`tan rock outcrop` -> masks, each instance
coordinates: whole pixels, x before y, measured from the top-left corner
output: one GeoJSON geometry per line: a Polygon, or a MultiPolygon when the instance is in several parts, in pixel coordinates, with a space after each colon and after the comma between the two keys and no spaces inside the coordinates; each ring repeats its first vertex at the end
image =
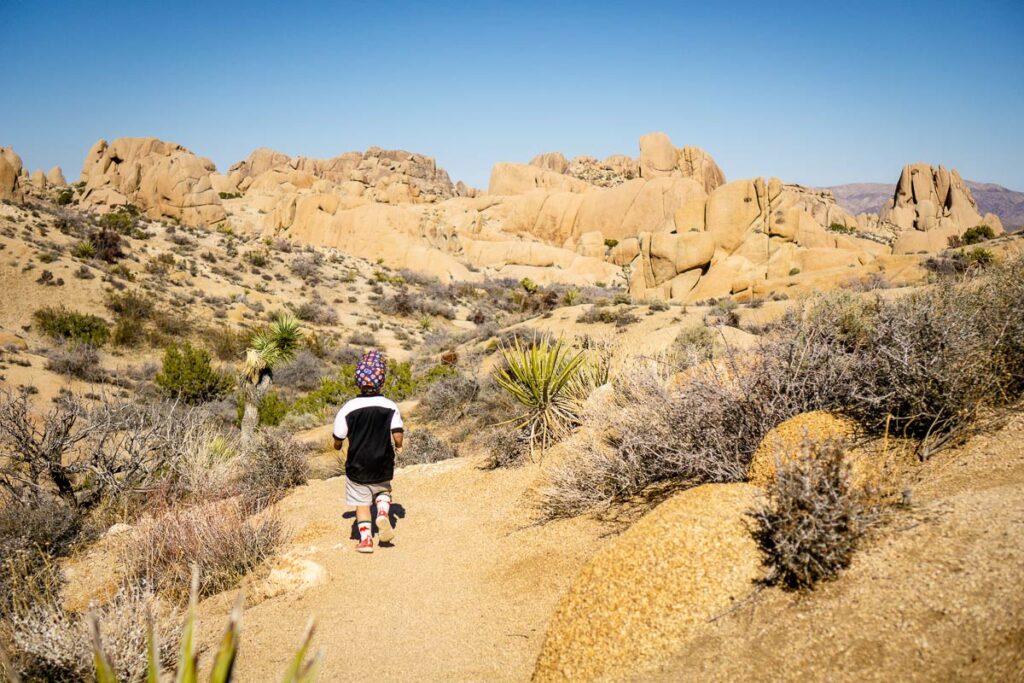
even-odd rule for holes
{"type": "Polygon", "coordinates": [[[568,161],[562,153],[558,152],[550,152],[535,156],[529,163],[534,166],[560,174],[565,174],[568,170],[568,161]]]}
{"type": "Polygon", "coordinates": [[[667,177],[671,176],[693,178],[703,186],[706,192],[711,192],[726,181],[724,174],[708,153],[696,147],[686,146],[681,149],[675,148],[667,135],[657,132],[642,136],[640,140],[639,172],[641,177],[646,178],[667,177]]]}
{"type": "Polygon", "coordinates": [[[804,455],[805,449],[823,445],[829,442],[845,443],[855,434],[856,425],[850,420],[825,411],[806,412],[785,421],[771,430],[762,440],[752,457],[748,472],[748,479],[751,484],[763,487],[773,482],[778,465],[795,461],[804,455]]]}
{"type": "MultiPolygon", "coordinates": [[[[301,156],[292,158],[279,152],[263,148],[256,150],[246,159],[231,166],[228,175],[240,190],[246,192],[255,185],[258,191],[274,194],[278,192],[273,185],[284,186],[281,191],[289,192],[310,187],[318,180],[326,181],[347,194],[383,203],[431,203],[456,196],[456,189],[445,170],[437,166],[435,160],[430,157],[401,150],[386,150],[372,146],[365,152],[348,152],[329,159],[315,159],[301,156]]],[[[463,185],[463,191],[469,194],[469,189],[463,185]]]]}
{"type": "Polygon", "coordinates": [[[23,201],[23,192],[20,182],[23,166],[20,156],[16,154],[12,148],[8,146],[0,149],[0,200],[19,202],[23,201]]]}
{"type": "Polygon", "coordinates": [[[522,194],[539,189],[551,191],[578,192],[586,192],[592,188],[588,183],[537,165],[530,164],[498,163],[492,169],[487,194],[498,195],[513,195],[522,194]]]}
{"type": "Polygon", "coordinates": [[[616,680],[629,680],[658,663],[699,634],[710,619],[723,612],[750,593],[760,573],[758,552],[744,522],[744,513],[754,505],[757,488],[746,484],[709,484],[681,492],[657,507],[634,525],[604,545],[582,569],[550,621],[533,676],[534,682],[616,680]]]}
{"type": "Polygon", "coordinates": [[[896,253],[913,253],[919,251],[936,251],[946,248],[950,237],[958,236],[968,229],[985,223],[997,234],[1003,233],[1003,227],[997,216],[991,215],[982,216],[969,189],[955,169],[947,170],[942,166],[935,167],[922,163],[904,166],[892,197],[879,213],[879,223],[891,225],[897,237],[893,248],[896,253]]]}
{"type": "Polygon", "coordinates": [[[87,155],[81,174],[85,184],[80,201],[82,207],[104,211],[126,203],[134,204],[149,218],[178,220],[188,225],[215,224],[227,217],[209,177],[216,169],[210,160],[197,156],[181,145],[152,138],[119,138],[110,143],[104,140],[98,141],[87,155]]]}
{"type": "Polygon", "coordinates": [[[47,181],[50,185],[63,186],[68,184],[60,166],[54,166],[47,172],[46,177],[47,181]]]}
{"type": "Polygon", "coordinates": [[[46,175],[41,169],[37,169],[30,175],[30,184],[38,190],[45,190],[48,186],[46,175]]]}

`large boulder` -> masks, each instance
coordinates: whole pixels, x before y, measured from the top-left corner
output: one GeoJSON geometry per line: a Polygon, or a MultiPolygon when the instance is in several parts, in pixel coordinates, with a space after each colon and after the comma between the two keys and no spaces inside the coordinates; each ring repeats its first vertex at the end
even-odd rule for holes
{"type": "Polygon", "coordinates": [[[60,166],[54,166],[47,172],[46,177],[47,181],[50,185],[61,186],[67,185],[67,182],[60,166]]]}
{"type": "Polygon", "coordinates": [[[8,146],[0,149],[0,200],[16,202],[23,202],[23,192],[20,182],[23,166],[20,156],[16,154],[12,148],[8,146]]]}
{"type": "Polygon", "coordinates": [[[804,456],[807,450],[831,442],[847,443],[856,432],[856,424],[852,421],[825,411],[814,411],[798,415],[783,422],[774,428],[764,437],[753,455],[748,471],[748,479],[751,484],[763,487],[771,483],[774,479],[778,466],[793,462],[804,456]]]}
{"type": "Polygon", "coordinates": [[[656,665],[671,653],[681,649],[706,626],[709,619],[728,610],[752,591],[761,571],[757,549],[744,524],[744,513],[754,505],[757,488],[746,484],[710,484],[685,491],[664,502],[621,535],[607,543],[583,568],[552,617],[533,676],[536,682],[563,681],[627,680],[656,665]]]}
{"type": "Polygon", "coordinates": [[[587,192],[591,187],[588,183],[536,164],[497,163],[492,169],[487,194],[498,195],[513,195],[526,193],[539,189],[551,191],[580,192],[587,192]]]}
{"type": "Polygon", "coordinates": [[[148,218],[177,220],[188,225],[213,224],[223,221],[227,216],[217,193],[212,187],[210,175],[217,170],[210,160],[197,156],[181,145],[152,138],[119,138],[110,143],[104,140],[98,141],[89,152],[84,163],[81,177],[85,184],[80,201],[82,207],[106,211],[123,204],[135,204],[148,218]]]}
{"type": "Polygon", "coordinates": [[[724,174],[708,153],[697,147],[686,146],[681,149],[675,148],[666,134],[658,132],[642,136],[640,140],[639,172],[641,177],[650,178],[674,176],[692,178],[702,185],[706,192],[710,192],[725,182],[724,174]]]}

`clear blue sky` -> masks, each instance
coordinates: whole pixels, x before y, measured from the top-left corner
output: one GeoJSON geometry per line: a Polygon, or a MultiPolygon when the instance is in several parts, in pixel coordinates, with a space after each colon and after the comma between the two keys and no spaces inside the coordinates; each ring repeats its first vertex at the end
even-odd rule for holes
{"type": "Polygon", "coordinates": [[[272,2],[59,2],[0,0],[0,40],[6,56],[0,74],[0,145],[13,145],[31,169],[60,164],[70,178],[76,177],[87,149],[99,138],[152,135],[181,143],[225,169],[260,145],[321,158],[374,145],[430,154],[456,179],[483,187],[495,161],[525,161],[538,152],[558,150],[571,155],[635,154],[642,133],[662,129],[679,145],[694,144],[709,150],[730,179],[766,174],[815,186],[861,181],[895,182],[902,164],[923,161],[955,167],[966,177],[1024,189],[1024,1],[1012,2],[619,2],[272,2]]]}

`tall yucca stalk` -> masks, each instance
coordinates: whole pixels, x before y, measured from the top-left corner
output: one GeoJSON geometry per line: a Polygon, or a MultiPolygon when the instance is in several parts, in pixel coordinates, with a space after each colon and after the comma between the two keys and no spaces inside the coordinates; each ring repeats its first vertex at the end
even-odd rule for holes
{"type": "Polygon", "coordinates": [[[271,387],[273,379],[272,370],[277,365],[291,360],[298,351],[302,337],[302,333],[299,321],[291,314],[281,314],[275,318],[267,328],[254,336],[247,351],[243,371],[244,380],[242,389],[245,404],[241,426],[241,440],[243,446],[247,446],[251,441],[258,423],[258,406],[271,387]]]}
{"type": "MultiPolygon", "coordinates": [[[[199,580],[198,571],[194,569],[188,610],[182,631],[176,674],[174,678],[175,683],[198,683],[198,655],[195,644],[195,611],[199,580]]],[[[241,597],[232,609],[225,631],[215,655],[209,679],[211,683],[229,683],[233,677],[234,666],[238,651],[242,610],[241,597]]],[[[283,683],[310,683],[316,679],[320,662],[320,652],[307,661],[314,626],[310,623],[307,627],[303,640],[282,679],[283,683]]],[[[93,660],[97,683],[118,683],[118,678],[102,645],[99,621],[91,614],[93,642],[93,660]]],[[[160,648],[155,636],[152,616],[148,614],[147,639],[147,660],[146,683],[160,683],[162,678],[160,648]]]]}
{"type": "Polygon", "coordinates": [[[575,352],[560,339],[556,341],[546,336],[532,340],[528,345],[523,345],[518,336],[512,346],[502,345],[500,349],[504,362],[495,372],[495,381],[526,409],[523,414],[507,421],[528,432],[531,451],[539,444],[542,452],[551,444],[566,434],[579,423],[580,405],[585,397],[580,377],[587,360],[582,352],[575,352]]]}

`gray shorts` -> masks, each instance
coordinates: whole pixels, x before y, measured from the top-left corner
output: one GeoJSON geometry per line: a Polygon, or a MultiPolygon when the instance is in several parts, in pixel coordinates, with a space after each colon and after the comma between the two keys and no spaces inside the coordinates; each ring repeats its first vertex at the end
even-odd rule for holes
{"type": "Polygon", "coordinates": [[[352,481],[346,477],[346,504],[353,506],[370,506],[377,495],[383,493],[391,494],[392,489],[391,482],[389,481],[371,484],[363,484],[352,481]]]}

